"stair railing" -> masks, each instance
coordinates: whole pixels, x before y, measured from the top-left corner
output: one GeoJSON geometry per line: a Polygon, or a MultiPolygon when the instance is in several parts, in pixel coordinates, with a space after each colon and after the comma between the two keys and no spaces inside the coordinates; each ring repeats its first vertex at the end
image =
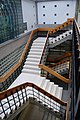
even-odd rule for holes
{"type": "Polygon", "coordinates": [[[40,68],[52,75],[56,77],[62,81],[68,84],[69,82],[70,84],[70,80],[64,77],[50,68],[44,65],[40,64],[39,63],[39,68],[40,68]]]}
{"type": "Polygon", "coordinates": [[[69,25],[73,24],[74,18],[69,18],[67,21],[62,24],[61,24],[54,28],[38,28],[38,31],[50,31],[50,34],[52,34],[64,28],[65,27],[69,26],[69,25]]]}
{"type": "Polygon", "coordinates": [[[42,53],[39,64],[45,64],[46,58],[47,58],[48,50],[48,43],[49,45],[48,41],[49,31],[47,34],[46,40],[42,53]]]}
{"type": "Polygon", "coordinates": [[[3,118],[1,119],[5,118],[5,119],[10,115],[14,113],[14,111],[19,109],[20,107],[21,106],[26,103],[28,102],[26,101],[28,101],[30,97],[34,99],[32,100],[36,100],[40,103],[41,103],[53,112],[61,114],[59,115],[66,120],[69,120],[67,119],[68,117],[68,113],[66,112],[68,112],[67,108],[68,110],[67,102],[65,102],[52,95],[36,85],[32,83],[25,83],[23,84],[18,86],[7,90],[0,93],[0,118],[3,118]]]}
{"type": "MultiPolygon", "coordinates": [[[[46,40],[42,53],[39,64],[45,64],[46,62],[47,57],[48,53],[48,48],[49,42],[48,41],[49,31],[47,34],[46,40]]],[[[41,68],[41,76],[45,76],[46,77],[47,73],[46,70],[44,74],[44,72],[41,68]]]]}
{"type": "Polygon", "coordinates": [[[39,30],[37,29],[36,29],[32,31],[28,40],[27,44],[26,44],[21,56],[17,64],[8,72],[2,77],[0,77],[0,91],[2,91],[8,88],[12,82],[16,79],[16,77],[20,74],[23,67],[23,65],[27,56],[28,53],[31,45],[33,41],[33,38],[34,34],[39,30]]]}
{"type": "Polygon", "coordinates": [[[56,28],[52,29],[52,31],[50,31],[50,35],[64,28],[65,27],[69,26],[69,25],[73,24],[74,18],[71,18],[69,19],[65,22],[62,24],[57,26],[56,28]]]}

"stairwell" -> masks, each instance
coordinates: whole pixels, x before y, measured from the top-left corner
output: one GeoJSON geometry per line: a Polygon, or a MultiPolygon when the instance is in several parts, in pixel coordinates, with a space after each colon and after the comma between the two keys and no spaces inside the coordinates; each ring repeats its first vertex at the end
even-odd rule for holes
{"type": "MultiPolygon", "coordinates": [[[[44,50],[46,45],[47,38],[45,37],[39,37],[33,41],[31,48],[26,59],[26,61],[24,65],[21,73],[17,78],[11,85],[8,89],[8,91],[14,88],[15,87],[22,85],[25,83],[29,83],[30,86],[28,87],[30,92],[29,93],[31,95],[26,98],[30,99],[28,98],[31,97],[34,99],[35,96],[36,98],[36,100],[40,102],[45,106],[46,106],[51,109],[56,113],[58,113],[60,114],[62,108],[63,114],[65,114],[66,109],[65,111],[63,107],[63,106],[67,106],[67,103],[62,100],[63,91],[63,87],[61,87],[53,82],[50,82],[50,80],[40,76],[41,72],[41,69],[38,67],[44,50]],[[45,91],[44,94],[40,92],[44,90],[45,91]],[[34,88],[35,85],[35,88],[39,87],[36,91],[34,88]],[[30,84],[31,82],[32,86],[30,84]],[[41,89],[41,91],[38,90],[41,89]],[[52,97],[53,95],[54,97],[54,98],[52,97]],[[46,95],[47,93],[47,97],[46,95]],[[30,88],[31,87],[33,88],[30,88]],[[42,101],[39,101],[40,100],[42,101]]],[[[1,119],[5,119],[7,115],[10,115],[10,112],[11,114],[13,109],[15,112],[15,109],[23,104],[25,100],[25,94],[23,93],[26,93],[27,89],[24,89],[23,87],[19,90],[17,89],[14,95],[13,92],[11,96],[6,98],[2,100],[1,99],[0,108],[0,117],[1,119]]],[[[47,120],[49,119],[54,120],[58,120],[60,119],[56,117],[56,114],[54,118],[50,118],[53,116],[51,115],[49,115],[49,113],[44,111],[43,117],[42,120],[47,120]],[[47,113],[48,115],[46,116],[47,113]]],[[[61,38],[57,38],[57,40],[52,40],[58,43],[59,42],[58,40],[60,40],[60,43],[59,44],[65,41],[66,39],[62,41],[63,37],[66,38],[66,37],[71,35],[72,33],[72,31],[67,31],[69,32],[62,35],[64,36],[58,36],[61,38]]],[[[59,73],[63,71],[58,72],[57,69],[53,68],[56,70],[53,70],[59,73]]],[[[62,69],[62,67],[60,68],[59,66],[59,69],[62,69]]],[[[69,65],[66,66],[69,67],[69,65]]],[[[62,116],[65,117],[64,115],[62,116]]],[[[61,29],[60,27],[59,29],[61,29]]],[[[28,95],[28,91],[27,94],[28,95]]],[[[10,92],[9,94],[11,94],[10,92]]]]}

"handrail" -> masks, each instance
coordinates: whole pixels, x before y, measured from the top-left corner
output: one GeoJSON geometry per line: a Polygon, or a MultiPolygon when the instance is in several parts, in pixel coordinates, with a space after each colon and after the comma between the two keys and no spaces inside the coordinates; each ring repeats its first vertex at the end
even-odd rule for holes
{"type": "Polygon", "coordinates": [[[58,57],[53,60],[54,59],[50,60],[48,59],[47,62],[49,60],[49,62],[54,62],[55,63],[65,58],[70,57],[73,55],[70,53],[64,53],[62,56],[58,57]]]}
{"type": "Polygon", "coordinates": [[[40,64],[39,63],[39,68],[40,68],[46,71],[54,76],[58,78],[62,81],[66,83],[70,83],[70,80],[64,77],[50,68],[44,65],[40,64]]]}
{"type": "Polygon", "coordinates": [[[44,94],[45,92],[45,95],[58,103],[64,106],[67,106],[67,103],[62,100],[61,100],[47,92],[41,88],[36,85],[32,83],[27,82],[27,83],[22,84],[18,86],[12,88],[4,91],[0,93],[0,100],[2,100],[6,98],[6,95],[8,97],[13,94],[16,93],[16,89],[17,91],[17,92],[27,87],[32,87],[36,89],[36,90],[40,90],[38,91],[44,94]]]}
{"type": "Polygon", "coordinates": [[[52,34],[56,32],[65,27],[68,25],[72,24],[74,20],[74,18],[71,18],[69,19],[65,22],[63,24],[59,25],[51,31],[50,30],[50,34],[52,34]]]}
{"type": "Polygon", "coordinates": [[[25,54],[28,49],[28,47],[30,43],[35,32],[37,32],[38,29],[34,30],[31,32],[31,33],[27,43],[24,49],[20,58],[18,62],[10,71],[6,73],[7,74],[2,77],[0,77],[0,82],[6,81],[4,80],[7,79],[17,68],[21,65],[22,61],[24,58],[25,54]]]}
{"type": "Polygon", "coordinates": [[[58,62],[54,64],[48,66],[51,68],[61,64],[63,64],[70,61],[71,60],[65,60],[58,62]]]}
{"type": "Polygon", "coordinates": [[[61,24],[54,28],[38,28],[38,31],[49,31],[50,33],[54,33],[63,28],[67,26],[68,25],[72,24],[74,20],[74,18],[69,18],[67,21],[62,24],[61,24]]]}
{"type": "Polygon", "coordinates": [[[45,49],[48,39],[49,33],[48,31],[46,40],[42,53],[39,64],[41,64],[42,58],[44,54],[45,49]]]}

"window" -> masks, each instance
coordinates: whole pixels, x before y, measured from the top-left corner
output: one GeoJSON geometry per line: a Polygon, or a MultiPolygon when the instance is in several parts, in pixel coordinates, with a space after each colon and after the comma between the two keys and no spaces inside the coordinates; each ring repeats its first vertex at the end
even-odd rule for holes
{"type": "Polygon", "coordinates": [[[54,15],[55,16],[57,16],[56,12],[54,15]]]}
{"type": "Polygon", "coordinates": [[[69,7],[69,4],[67,4],[67,7],[69,7]]]}
{"type": "Polygon", "coordinates": [[[45,8],[45,6],[42,7],[45,8]]]}
{"type": "Polygon", "coordinates": [[[70,13],[66,13],[67,17],[69,14],[70,13]]]}
{"type": "Polygon", "coordinates": [[[57,5],[54,5],[54,7],[57,7],[57,5]]]}
{"type": "Polygon", "coordinates": [[[45,24],[45,22],[42,23],[45,24]]]}
{"type": "Polygon", "coordinates": [[[56,24],[56,22],[53,23],[56,24]]]}
{"type": "Polygon", "coordinates": [[[42,15],[45,16],[45,14],[42,15]]]}

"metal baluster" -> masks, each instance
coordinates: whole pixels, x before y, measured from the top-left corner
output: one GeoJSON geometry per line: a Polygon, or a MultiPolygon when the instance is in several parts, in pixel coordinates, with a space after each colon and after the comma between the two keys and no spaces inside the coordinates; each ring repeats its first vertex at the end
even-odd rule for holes
{"type": "Polygon", "coordinates": [[[22,94],[23,101],[23,105],[25,102],[23,92],[21,87],[20,89],[22,94]]]}
{"type": "Polygon", "coordinates": [[[7,116],[4,109],[2,102],[0,101],[1,106],[4,114],[5,115],[4,118],[7,118],[7,116]]]}
{"type": "Polygon", "coordinates": [[[11,95],[12,95],[15,107],[15,110],[17,110],[17,108],[15,98],[13,92],[11,90],[11,95]]]}
{"type": "Polygon", "coordinates": [[[46,97],[45,99],[46,91],[44,94],[44,106],[46,106],[45,101],[46,97]]]}
{"type": "Polygon", "coordinates": [[[40,102],[40,92],[39,94],[40,88],[38,88],[38,92],[39,104],[40,102]]]}
{"type": "Polygon", "coordinates": [[[34,85],[32,85],[33,97],[34,100],[34,85]]]}
{"type": "Polygon", "coordinates": [[[7,94],[5,96],[7,100],[8,106],[9,104],[10,113],[12,113],[12,111],[9,100],[7,94]]]}
{"type": "Polygon", "coordinates": [[[19,94],[18,92],[20,91],[16,90],[18,97],[19,103],[19,108],[21,105],[19,94]]]}
{"type": "Polygon", "coordinates": [[[27,91],[25,85],[24,87],[26,99],[26,102],[28,100],[27,97],[27,91]]]}

